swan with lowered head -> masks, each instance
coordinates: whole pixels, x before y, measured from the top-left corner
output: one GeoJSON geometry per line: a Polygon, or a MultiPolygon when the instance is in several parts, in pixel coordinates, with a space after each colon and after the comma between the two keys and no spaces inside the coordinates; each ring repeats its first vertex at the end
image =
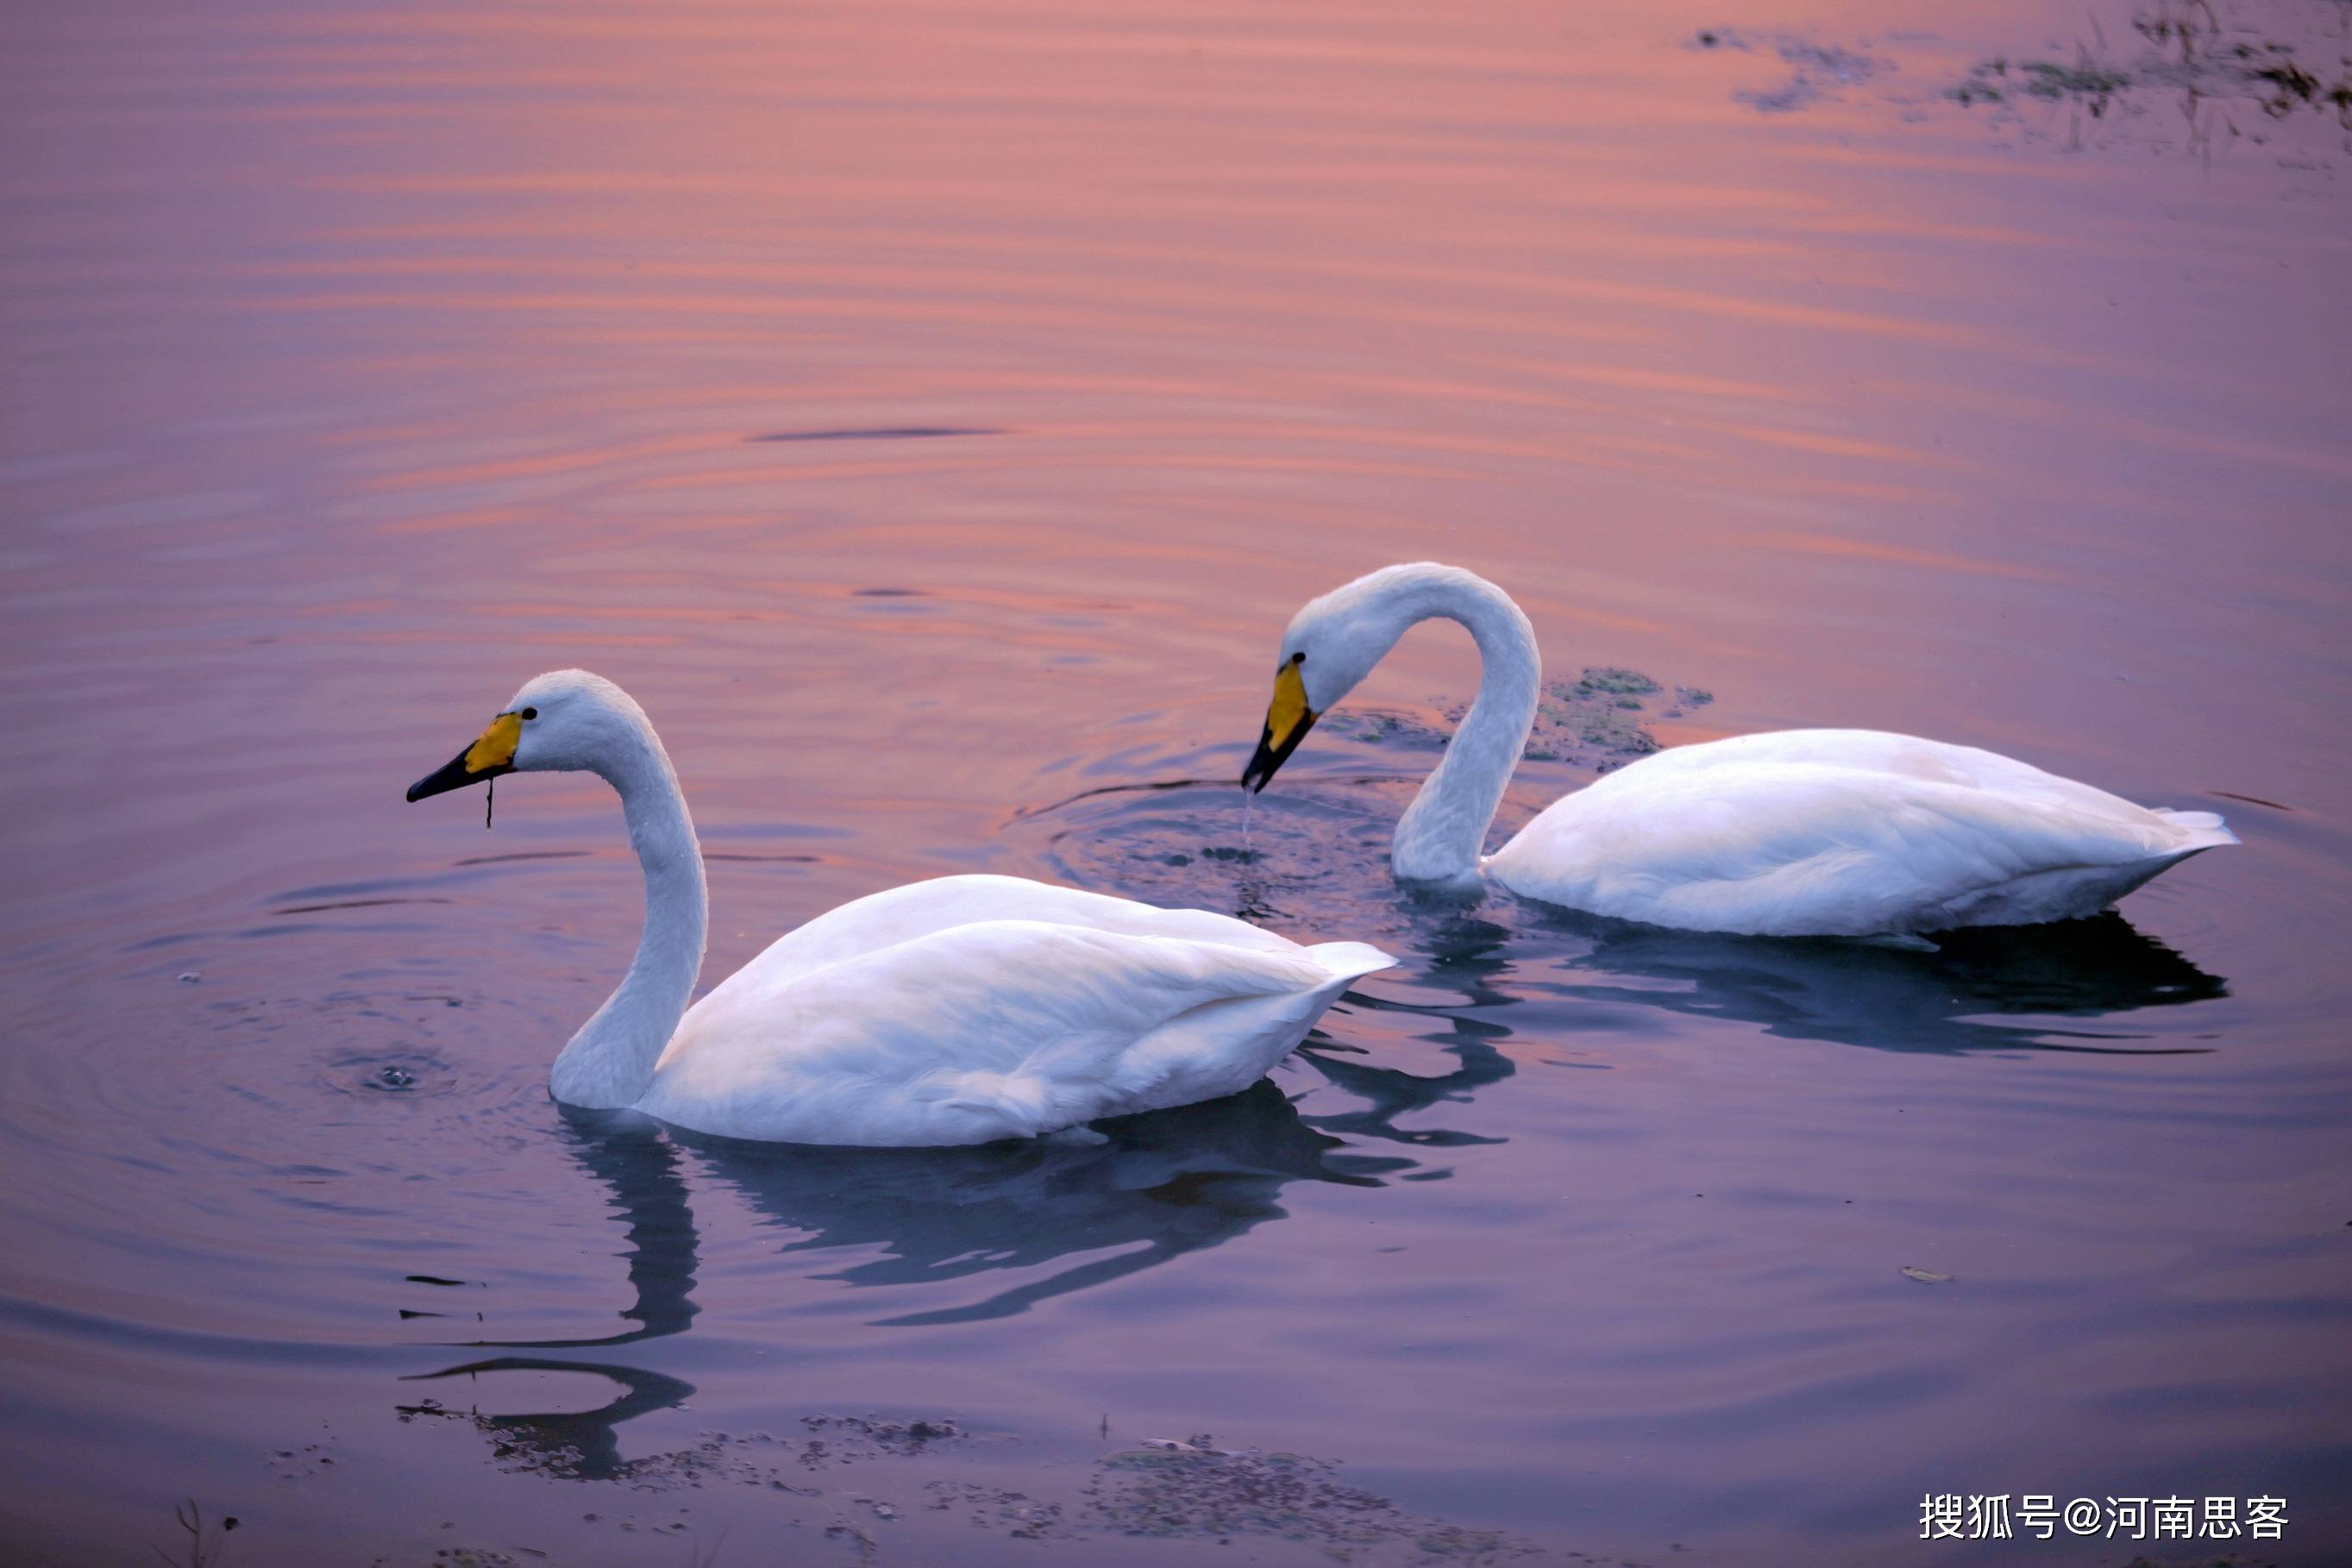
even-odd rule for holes
{"type": "Polygon", "coordinates": [[[1003,876],[956,875],[860,898],[799,926],[689,1007],[704,952],[708,904],[699,847],[671,761],[641,708],[616,685],[582,670],[562,670],[530,679],[464,752],[407,790],[410,802],[518,771],[592,771],[615,788],[645,877],[647,915],[637,952],[620,985],[562,1050],[550,1075],[555,1099],[587,1109],[634,1109],[691,1130],[747,1140],[873,1146],[959,1145],[1051,1133],[1095,1120],[1219,1098],[1245,1089],[1287,1054],[1352,979],[1392,965],[1387,954],[1360,942],[1303,946],[1227,916],[1170,909],[1003,876]]]}
{"type": "Polygon", "coordinates": [[[1916,938],[1919,933],[1968,926],[2030,923],[2092,915],[2189,855],[2238,841],[2214,813],[2151,809],[1990,752],[1891,733],[1852,730],[1804,730],[1748,735],[1665,750],[1622,767],[1548,807],[1491,857],[1480,851],[1538,709],[1540,664],[1529,621],[1503,591],[1468,571],[1426,563],[1385,567],[1308,603],[1292,620],[1280,645],[1274,697],[1243,785],[1262,790],[1319,716],[1355,688],[1412,625],[1439,616],[1468,629],[1483,659],[1481,685],[1440,763],[1402,815],[1394,835],[1391,867],[1401,880],[1447,884],[1485,874],[1516,894],[1568,908],[1679,929],[1758,935],[1916,938]]]}

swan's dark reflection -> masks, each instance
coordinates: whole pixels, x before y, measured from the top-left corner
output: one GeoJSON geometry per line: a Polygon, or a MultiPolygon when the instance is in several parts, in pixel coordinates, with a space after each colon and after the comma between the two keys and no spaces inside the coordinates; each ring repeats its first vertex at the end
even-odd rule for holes
{"type": "Polygon", "coordinates": [[[698,1310],[691,1297],[698,1258],[698,1239],[688,1189],[680,1171],[678,1152],[656,1124],[641,1117],[587,1111],[558,1105],[571,1155],[613,1194],[612,1207],[625,1222],[628,1281],[633,1300],[617,1316],[638,1326],[614,1334],[597,1338],[485,1342],[513,1349],[583,1348],[615,1345],[685,1332],[698,1310]]]}
{"type": "MultiPolygon", "coordinates": [[[[1073,1266],[971,1300],[881,1320],[877,1327],[961,1323],[1014,1315],[1045,1300],[1108,1282],[1227,1241],[1284,1214],[1277,1195],[1296,1180],[1374,1187],[1417,1163],[1409,1158],[1347,1152],[1341,1140],[1309,1125],[1272,1079],[1226,1100],[1097,1123],[1105,1142],[1087,1146],[1045,1142],[947,1150],[857,1150],[740,1143],[662,1128],[635,1115],[561,1110],[572,1156],[609,1192],[625,1227],[630,1330],[593,1339],[497,1342],[499,1350],[601,1349],[683,1333],[692,1321],[698,1247],[682,1148],[715,1179],[737,1189],[769,1223],[804,1233],[781,1248],[787,1254],[850,1247],[870,1254],[824,1278],[863,1287],[949,1287],[1009,1268],[1030,1273],[1082,1254],[1073,1266]]],[[[469,1380],[515,1373],[585,1374],[610,1380],[620,1393],[594,1411],[491,1415],[419,1400],[398,1406],[405,1416],[462,1416],[491,1437],[499,1458],[562,1479],[622,1478],[659,1460],[623,1461],[615,1433],[621,1423],[688,1400],[692,1384],[626,1363],[509,1353],[473,1360],[404,1381],[469,1380]]],[[[1385,1098],[1399,1108],[1428,1100],[1393,1092],[1385,1098]]]]}
{"type": "Polygon", "coordinates": [[[742,1143],[672,1131],[721,1181],[738,1189],[769,1222],[806,1234],[782,1247],[785,1254],[850,1247],[877,1251],[822,1277],[861,1287],[936,1286],[1011,1269],[1031,1271],[1074,1255],[1089,1255],[1068,1268],[980,1298],[879,1320],[884,1327],[966,1322],[1016,1314],[1039,1301],[1143,1271],[1184,1254],[1222,1244],[1285,1212],[1276,1200],[1283,1186],[1297,1180],[1375,1186],[1412,1161],[1344,1152],[1339,1140],[1313,1128],[1270,1079],[1225,1100],[1097,1123],[1107,1142],[1085,1148],[1047,1141],[950,1150],[856,1150],[742,1143]]]}
{"type": "MultiPolygon", "coordinates": [[[[677,1152],[649,1121],[559,1108],[569,1153],[612,1194],[613,1207],[624,1221],[630,1304],[616,1314],[635,1327],[595,1338],[494,1342],[501,1348],[548,1350],[614,1346],[683,1333],[699,1310],[692,1300],[698,1258],[698,1237],[677,1152]]],[[[665,1374],[621,1364],[541,1356],[506,1356],[476,1360],[402,1381],[432,1382],[461,1377],[472,1382],[500,1373],[560,1373],[602,1377],[619,1386],[620,1394],[602,1407],[583,1412],[488,1415],[425,1400],[397,1406],[403,1416],[463,1416],[492,1438],[495,1456],[551,1475],[581,1479],[608,1479],[627,1474],[630,1467],[619,1456],[616,1430],[627,1419],[682,1404],[695,1393],[694,1385],[665,1374]]]]}
{"type": "Polygon", "coordinates": [[[641,1368],[537,1357],[497,1357],[463,1364],[403,1381],[431,1382],[463,1377],[471,1381],[499,1373],[533,1372],[581,1374],[608,1379],[620,1387],[620,1394],[602,1406],[578,1413],[539,1413],[491,1415],[449,1409],[445,1402],[404,1404],[395,1407],[403,1416],[463,1415],[492,1439],[494,1457],[544,1474],[582,1480],[614,1479],[630,1474],[635,1465],[620,1458],[617,1430],[626,1421],[653,1412],[677,1407],[694,1394],[694,1384],[641,1368]]]}
{"type": "Polygon", "coordinates": [[[1537,929],[1565,933],[1587,944],[1570,963],[1580,978],[1564,983],[1529,977],[1518,984],[1522,994],[1749,1021],[1775,1036],[1836,1042],[1879,1049],[1942,1052],[2040,1050],[2168,1054],[2202,1047],[2134,1046],[2145,1037],[2119,1030],[2066,1029],[1996,1021],[2000,1014],[2090,1018],[2226,996],[2227,984],[2111,911],[2091,919],[2030,927],[1984,928],[1940,934],[1934,952],[1838,942],[1739,938],[1671,931],[1546,909],[1537,929]]]}
{"type": "Polygon", "coordinates": [[[1457,1146],[1496,1142],[1503,1140],[1449,1129],[1400,1129],[1396,1118],[1447,1101],[1466,1101],[1475,1090],[1512,1077],[1517,1066],[1496,1045],[1514,1032],[1507,1026],[1464,1015],[1469,1010],[1510,1005],[1517,1000],[1494,984],[1507,965],[1503,953],[1512,933],[1451,903],[1423,907],[1421,913],[1437,917],[1421,947],[1427,964],[1416,977],[1419,983],[1462,990],[1462,1009],[1412,1006],[1351,993],[1344,1005],[1371,1011],[1420,1014],[1440,1026],[1420,1037],[1457,1058],[1456,1069],[1441,1075],[1418,1075],[1349,1060],[1341,1053],[1360,1054],[1360,1049],[1312,1037],[1301,1051],[1325,1077],[1365,1102],[1363,1110],[1310,1116],[1306,1120],[1323,1131],[1429,1146],[1457,1146]]]}

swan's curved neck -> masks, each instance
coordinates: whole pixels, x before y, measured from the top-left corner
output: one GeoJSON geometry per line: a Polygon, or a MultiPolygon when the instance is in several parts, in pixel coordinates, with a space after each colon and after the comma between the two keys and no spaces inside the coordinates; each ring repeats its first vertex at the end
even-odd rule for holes
{"type": "Polygon", "coordinates": [[[703,959],[708,915],[705,874],[698,840],[675,772],[656,735],[639,720],[610,762],[595,768],[621,795],[630,837],[643,868],[646,896],[646,921],[636,953],[621,984],[562,1049],[551,1072],[551,1088],[557,1100],[594,1110],[632,1106],[646,1093],[661,1054],[686,1009],[703,959]]]}
{"type": "Polygon", "coordinates": [[[1501,589],[1467,572],[1438,567],[1426,575],[1400,578],[1386,593],[1389,613],[1402,616],[1398,631],[1423,618],[1454,619],[1469,631],[1481,655],[1480,689],[1437,766],[1402,816],[1392,842],[1393,874],[1410,880],[1451,881],[1476,875],[1486,833],[1534,722],[1539,696],[1540,662],[1533,630],[1526,616],[1501,589]]]}

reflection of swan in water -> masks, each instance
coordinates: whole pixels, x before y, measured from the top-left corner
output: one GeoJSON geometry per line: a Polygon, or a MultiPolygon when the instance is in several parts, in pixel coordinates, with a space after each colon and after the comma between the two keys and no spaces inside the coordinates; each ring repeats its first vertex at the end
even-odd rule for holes
{"type": "MultiPolygon", "coordinates": [[[[857,1247],[862,1255],[828,1277],[855,1287],[939,1287],[1017,1269],[1024,1282],[982,1297],[878,1320],[890,1327],[963,1322],[1014,1315],[1043,1300],[1137,1274],[1191,1252],[1223,1244],[1284,1213],[1278,1195],[1293,1181],[1377,1187],[1418,1163],[1403,1154],[1350,1152],[1343,1136],[1420,1145],[1486,1142],[1466,1133],[1403,1131],[1391,1125],[1396,1116],[1454,1100],[1510,1075],[1513,1064],[1490,1044],[1502,1028],[1439,1015],[1435,1040],[1462,1059],[1459,1070],[1431,1079],[1349,1060],[1349,1048],[1313,1034],[1292,1060],[1297,1068],[1221,1100],[1098,1123],[1109,1142],[1091,1148],[1034,1141],[963,1149],[853,1150],[756,1144],[672,1131],[717,1180],[738,1190],[770,1224],[804,1233],[781,1248],[785,1255],[857,1247]],[[1363,1109],[1305,1116],[1284,1090],[1304,1090],[1312,1073],[1364,1102],[1363,1109]],[[1040,1278],[1037,1271],[1071,1254],[1084,1260],[1040,1278]]],[[[1462,991],[1472,1005],[1503,1001],[1484,980],[1501,966],[1502,929],[1480,921],[1448,922],[1446,950],[1432,978],[1462,991]]],[[[1345,1005],[1372,1010],[1387,1005],[1356,994],[1345,1005]]]]}
{"type": "Polygon", "coordinates": [[[1412,1161],[1342,1152],[1340,1141],[1309,1127],[1273,1081],[1220,1100],[1102,1122],[1108,1142],[1086,1149],[1035,1142],[951,1151],[849,1151],[732,1143],[680,1134],[719,1181],[739,1190],[768,1223],[804,1233],[780,1249],[788,1254],[855,1247],[866,1255],[827,1277],[857,1287],[935,1286],[1013,1269],[1028,1274],[1074,1253],[1086,1258],[1069,1268],[975,1300],[880,1320],[892,1326],[962,1322],[1013,1315],[1040,1301],[1141,1272],[1181,1255],[1222,1244],[1285,1212],[1276,1200],[1285,1184],[1302,1180],[1372,1187],[1412,1161]]]}
{"type": "MultiPolygon", "coordinates": [[[[492,1437],[494,1456],[545,1474],[582,1480],[612,1479],[631,1473],[632,1464],[620,1458],[617,1428],[636,1416],[679,1406],[695,1393],[694,1385],[667,1375],[625,1365],[576,1363],[553,1358],[509,1356],[487,1359],[404,1381],[429,1383],[462,1377],[469,1381],[501,1373],[554,1373],[604,1377],[620,1386],[619,1396],[590,1411],[469,1416],[478,1428],[492,1437]]],[[[440,1404],[419,1402],[396,1407],[405,1416],[457,1415],[440,1404]]]]}
{"type": "MultiPolygon", "coordinates": [[[[1261,1080],[1238,1096],[1100,1123],[1108,1142],[1084,1148],[1033,1141],[961,1149],[850,1150],[738,1142],[659,1130],[634,1115],[563,1110],[574,1158],[610,1191],[626,1229],[631,1329],[593,1339],[497,1342],[499,1351],[605,1348],[683,1333],[692,1321],[698,1247],[686,1171],[688,1161],[741,1194],[769,1223],[806,1233],[781,1249],[788,1254],[849,1247],[868,1254],[827,1278],[853,1286],[953,1286],[1009,1268],[1031,1275],[1067,1255],[1085,1255],[1074,1267],[972,1300],[884,1320],[890,1326],[954,1323],[1013,1315],[1044,1300],[1108,1282],[1232,1239],[1283,1214],[1280,1189],[1297,1180],[1372,1187],[1415,1164],[1409,1157],[1345,1152],[1341,1140],[1311,1127],[1272,1080],[1261,1080]]],[[[595,1411],[467,1416],[495,1441],[499,1455],[555,1477],[596,1480],[633,1473],[614,1435],[620,1423],[688,1400],[694,1385],[637,1366],[556,1356],[499,1354],[408,1379],[426,1383],[516,1373],[598,1375],[618,1385],[618,1396],[595,1411]]],[[[418,1400],[400,1406],[410,1416],[467,1414],[418,1400]]],[[[1351,1087],[1408,1076],[1352,1068],[1351,1087]]],[[[1423,1102],[1391,1085],[1381,1100],[1401,1110],[1423,1102]]]]}
{"type": "MultiPolygon", "coordinates": [[[[1330,1081],[1365,1101],[1364,1110],[1308,1117],[1316,1127],[1328,1131],[1437,1148],[1496,1142],[1503,1140],[1449,1129],[1399,1129],[1396,1117],[1445,1101],[1468,1100],[1471,1091],[1512,1077],[1517,1064],[1496,1047],[1515,1031],[1491,1021],[1465,1016],[1453,1007],[1428,1008],[1359,994],[1351,1003],[1366,1011],[1422,1014],[1440,1027],[1420,1037],[1456,1058],[1456,1069],[1438,1076],[1418,1075],[1348,1060],[1346,1056],[1363,1054],[1360,1047],[1311,1040],[1300,1050],[1330,1081]]],[[[1505,928],[1464,911],[1413,899],[1438,918],[1427,942],[1415,944],[1430,960],[1422,980],[1463,992],[1462,1008],[1493,1008],[1517,1001],[1491,984],[1506,964],[1502,953],[1511,933],[1505,928]]]]}
{"type": "Polygon", "coordinates": [[[1940,952],[1907,952],[1831,941],[1758,940],[1667,930],[1557,910],[1545,916],[1545,929],[1570,933],[1590,945],[1566,963],[1568,981],[1525,974],[1517,987],[1527,998],[1562,997],[1575,1005],[1560,1016],[1570,1027],[1625,1026],[1636,1008],[1748,1021],[1772,1035],[1897,1050],[1955,1052],[2021,1049],[2162,1054],[2202,1047],[2135,1046],[2145,1036],[2118,1029],[2059,1029],[2038,1024],[1998,1022],[1999,1015],[2089,1018],[2227,995],[2227,984],[2114,913],[2037,928],[1990,928],[1943,934],[1940,952]],[[1607,1016],[1591,1013],[1595,1003],[1615,1005],[1607,1016]]]}
{"type": "MultiPolygon", "coordinates": [[[[613,1346],[683,1333],[698,1310],[691,1298],[698,1259],[698,1234],[677,1152],[649,1122],[563,1110],[572,1156],[608,1189],[625,1225],[627,1277],[633,1300],[618,1316],[635,1326],[611,1335],[587,1339],[499,1342],[500,1348],[549,1350],[613,1346]]],[[[681,1405],[695,1393],[694,1384],[642,1368],[554,1357],[506,1355],[478,1360],[402,1380],[427,1383],[509,1373],[551,1373],[603,1377],[619,1385],[618,1396],[593,1411],[470,1416],[492,1438],[497,1457],[568,1479],[607,1479],[626,1472],[614,1433],[621,1424],[636,1416],[681,1405]]],[[[408,1416],[459,1413],[423,1402],[398,1406],[408,1416]]]]}
{"type": "Polygon", "coordinates": [[[638,1326],[601,1338],[495,1342],[508,1349],[562,1349],[615,1345],[684,1333],[699,1310],[691,1299],[698,1259],[698,1237],[677,1152],[646,1118],[587,1112],[560,1106],[574,1158],[613,1193],[614,1207],[625,1222],[627,1278],[635,1301],[618,1315],[638,1326]]]}

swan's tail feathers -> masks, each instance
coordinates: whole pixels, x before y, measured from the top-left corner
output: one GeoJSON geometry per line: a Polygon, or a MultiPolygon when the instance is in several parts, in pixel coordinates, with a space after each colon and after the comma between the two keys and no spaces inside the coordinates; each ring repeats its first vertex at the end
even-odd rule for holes
{"type": "Polygon", "coordinates": [[[2182,847],[2192,851],[2240,843],[2239,839],[2218,813],[2200,811],[2186,811],[2158,808],[2155,813],[2190,836],[2182,847]]]}
{"type": "Polygon", "coordinates": [[[1339,980],[1346,981],[1393,967],[1398,961],[1382,951],[1367,943],[1349,942],[1336,942],[1311,945],[1307,951],[1339,980]]]}

